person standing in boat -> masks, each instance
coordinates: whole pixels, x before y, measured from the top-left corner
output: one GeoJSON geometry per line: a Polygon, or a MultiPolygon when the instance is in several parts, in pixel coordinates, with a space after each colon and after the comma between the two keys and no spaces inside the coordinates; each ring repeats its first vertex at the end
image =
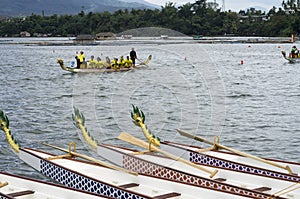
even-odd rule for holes
{"type": "Polygon", "coordinates": [[[85,56],[83,50],[82,52],[81,50],[79,55],[75,57],[77,61],[77,68],[80,68],[80,65],[83,64],[84,60],[85,62],[85,56]]]}
{"type": "Polygon", "coordinates": [[[134,68],[135,64],[135,59],[137,59],[137,54],[135,50],[134,49],[133,47],[132,50],[130,52],[130,58],[132,61],[132,65],[134,68]]]}

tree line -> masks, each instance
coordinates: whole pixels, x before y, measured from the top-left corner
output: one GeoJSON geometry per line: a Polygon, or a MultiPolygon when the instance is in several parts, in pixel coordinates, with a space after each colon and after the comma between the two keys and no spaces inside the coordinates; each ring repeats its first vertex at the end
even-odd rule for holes
{"type": "Polygon", "coordinates": [[[108,32],[119,33],[131,29],[146,27],[159,27],[171,29],[189,35],[216,36],[227,35],[250,36],[282,36],[299,35],[300,31],[300,0],[283,0],[281,9],[274,7],[267,12],[251,8],[244,11],[242,10],[238,12],[226,11],[219,9],[217,4],[203,0],[198,0],[193,3],[188,3],[181,6],[177,7],[175,3],[169,2],[159,9],[126,10],[119,10],[113,13],[109,12],[94,13],[92,12],[86,13],[82,11],[76,15],[58,15],[44,16],[33,14],[29,16],[21,18],[19,17],[2,19],[0,23],[0,36],[5,37],[16,36],[22,31],[26,31],[32,34],[35,33],[45,34],[53,36],[75,36],[81,34],[96,34],[102,32],[108,32]]]}

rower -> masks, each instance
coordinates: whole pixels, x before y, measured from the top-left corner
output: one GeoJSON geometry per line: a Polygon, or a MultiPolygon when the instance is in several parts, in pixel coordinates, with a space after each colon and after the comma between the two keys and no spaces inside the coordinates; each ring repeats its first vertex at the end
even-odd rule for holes
{"type": "Polygon", "coordinates": [[[291,54],[290,52],[292,58],[296,58],[299,57],[299,51],[296,46],[293,46],[291,50],[291,54]]]}
{"type": "Polygon", "coordinates": [[[103,63],[100,57],[97,57],[96,64],[96,68],[102,68],[103,67],[103,63]]]}
{"type": "Polygon", "coordinates": [[[125,60],[125,67],[128,68],[132,67],[132,63],[133,64],[131,59],[130,59],[128,55],[125,60]]]}
{"type": "Polygon", "coordinates": [[[114,58],[114,60],[112,62],[112,68],[114,69],[118,69],[119,67],[119,65],[118,58],[114,58]]]}
{"type": "Polygon", "coordinates": [[[90,60],[89,61],[89,67],[94,68],[96,67],[97,61],[95,60],[93,55],[92,55],[90,60]]]}
{"type": "Polygon", "coordinates": [[[121,56],[119,61],[118,62],[119,67],[122,68],[125,66],[125,61],[123,56],[121,56]]]}

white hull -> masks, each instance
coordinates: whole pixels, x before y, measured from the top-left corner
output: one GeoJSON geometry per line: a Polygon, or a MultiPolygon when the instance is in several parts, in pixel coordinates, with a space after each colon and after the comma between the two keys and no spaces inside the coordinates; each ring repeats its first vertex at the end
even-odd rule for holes
{"type": "Polygon", "coordinates": [[[22,160],[44,175],[53,179],[69,187],[72,187],[80,190],[84,190],[97,193],[101,190],[101,194],[106,194],[112,190],[116,194],[120,192],[124,192],[121,195],[115,198],[154,198],[156,197],[167,198],[172,195],[178,198],[190,199],[194,198],[197,199],[201,198],[210,199],[222,198],[226,199],[245,198],[244,196],[228,194],[210,189],[202,189],[199,187],[191,186],[188,184],[181,184],[171,181],[167,181],[156,178],[145,176],[147,175],[139,175],[137,176],[114,170],[90,163],[68,159],[61,159],[47,160],[51,155],[38,151],[30,149],[21,149],[19,155],[22,160]],[[138,185],[126,189],[121,186],[136,184],[138,185]],[[110,185],[110,189],[106,187],[110,185]]]}
{"type": "Polygon", "coordinates": [[[0,172],[0,198],[3,199],[19,198],[38,199],[62,199],[60,198],[68,199],[84,199],[109,198],[107,197],[100,197],[94,194],[73,189],[60,185],[45,182],[33,179],[22,177],[6,173],[0,172]]]}
{"type": "MultiPolygon", "coordinates": [[[[104,158],[110,159],[114,163],[127,169],[130,169],[136,172],[141,172],[139,173],[148,172],[141,170],[144,168],[139,168],[138,165],[146,164],[137,159],[151,162],[154,166],[156,164],[158,165],[152,167],[154,168],[159,166],[156,166],[159,165],[165,169],[169,168],[180,172],[183,177],[180,178],[188,178],[186,174],[190,174],[194,176],[195,179],[197,175],[199,179],[204,177],[208,178],[208,174],[198,169],[184,163],[160,156],[155,155],[151,154],[143,154],[135,153],[134,157],[132,154],[134,152],[128,149],[111,146],[103,145],[99,145],[97,152],[100,155],[104,158]],[[107,147],[118,151],[123,153],[122,157],[117,158],[115,153],[106,149],[107,147]],[[126,161],[129,157],[131,157],[131,161],[126,161]],[[127,158],[124,154],[128,154],[127,158]],[[135,161],[133,160],[135,157],[135,161]]],[[[218,181],[220,180],[224,183],[236,186],[240,188],[245,188],[251,190],[259,190],[259,188],[268,188],[270,189],[265,189],[264,193],[272,195],[290,186],[296,185],[296,183],[283,180],[277,180],[273,178],[268,178],[261,176],[250,174],[232,171],[225,169],[218,169],[219,171],[213,179],[218,181]]],[[[281,196],[287,198],[300,198],[300,190],[298,189],[281,196]]],[[[207,169],[213,169],[216,167],[207,167],[203,166],[207,169]]],[[[177,176],[181,176],[178,173],[177,176]]],[[[171,175],[171,178],[175,179],[171,175]]],[[[297,187],[298,185],[294,187],[293,188],[297,187]]],[[[190,183],[193,185],[194,183],[190,183]]]]}
{"type": "MultiPolygon", "coordinates": [[[[260,162],[256,160],[238,155],[233,153],[222,151],[209,151],[207,152],[201,152],[201,153],[215,157],[221,158],[224,159],[229,160],[243,164],[251,165],[252,166],[267,169],[284,173],[287,173],[287,171],[277,167],[267,164],[260,162]]],[[[273,159],[267,159],[265,160],[279,164],[283,166],[288,166],[290,167],[294,174],[298,174],[298,179],[297,177],[296,181],[300,181],[300,176],[299,178],[300,170],[300,163],[294,162],[289,162],[281,160],[273,159]]],[[[189,146],[178,143],[170,142],[168,142],[168,144],[182,148],[185,150],[187,149],[196,152],[200,150],[204,149],[196,146],[189,146]]],[[[289,177],[285,177],[285,179],[289,179],[289,177]]]]}

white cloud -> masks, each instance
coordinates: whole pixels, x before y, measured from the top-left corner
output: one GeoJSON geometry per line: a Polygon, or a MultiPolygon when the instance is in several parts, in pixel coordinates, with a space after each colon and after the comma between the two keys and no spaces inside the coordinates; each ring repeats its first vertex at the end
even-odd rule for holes
{"type": "MultiPolygon", "coordinates": [[[[265,1],[259,0],[225,0],[225,9],[227,10],[231,9],[229,10],[237,11],[246,9],[250,7],[262,7],[267,9],[268,10],[272,8],[274,6],[278,8],[279,7],[281,7],[282,0],[263,0],[265,1]]],[[[168,2],[172,2],[177,4],[175,5],[180,5],[188,3],[188,2],[193,3],[196,1],[182,0],[145,0],[145,1],[159,5],[164,6],[168,2]]],[[[216,0],[220,7],[222,6],[222,0],[216,0]]],[[[206,2],[213,2],[213,0],[209,0],[206,2]]]]}

